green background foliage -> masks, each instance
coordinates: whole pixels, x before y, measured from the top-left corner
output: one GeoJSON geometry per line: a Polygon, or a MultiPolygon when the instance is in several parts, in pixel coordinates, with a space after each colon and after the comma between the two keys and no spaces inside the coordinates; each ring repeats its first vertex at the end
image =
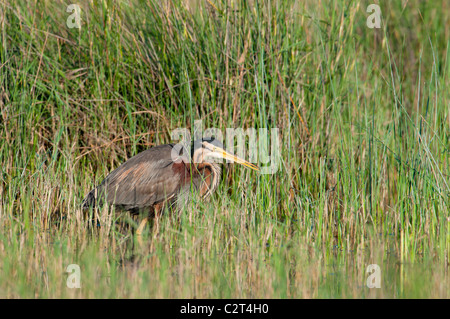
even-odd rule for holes
{"type": "Polygon", "coordinates": [[[0,296],[30,298],[116,298],[121,297],[250,298],[359,298],[450,297],[449,135],[450,7],[448,1],[382,1],[382,28],[373,30],[366,26],[368,1],[81,1],[81,29],[67,27],[67,1],[0,1],[0,296]],[[170,142],[170,131],[181,126],[190,129],[199,118],[206,128],[279,128],[281,147],[281,167],[275,175],[263,175],[232,165],[226,165],[219,189],[207,202],[194,201],[177,217],[166,214],[157,226],[147,228],[143,245],[137,245],[130,229],[124,226],[122,214],[104,209],[98,213],[99,224],[84,216],[79,207],[84,196],[111,171],[132,156],[149,147],[170,142]],[[381,266],[382,289],[367,289],[365,270],[370,263],[381,266]],[[65,268],[70,264],[81,265],[81,289],[67,289],[65,268]]]}

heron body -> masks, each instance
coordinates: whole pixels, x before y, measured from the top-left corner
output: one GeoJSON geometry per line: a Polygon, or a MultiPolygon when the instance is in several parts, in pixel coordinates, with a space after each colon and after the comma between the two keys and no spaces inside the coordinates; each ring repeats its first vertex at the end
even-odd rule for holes
{"type": "Polygon", "coordinates": [[[211,159],[216,158],[229,159],[258,171],[256,166],[225,151],[217,140],[213,138],[205,138],[196,142],[191,152],[192,158],[188,157],[184,148],[176,148],[174,144],[160,145],[142,152],[131,158],[108,175],[99,186],[90,191],[83,202],[83,208],[98,207],[106,204],[115,206],[116,208],[134,213],[145,213],[149,216],[157,216],[165,206],[180,208],[188,204],[193,189],[199,193],[202,198],[210,196],[218,186],[221,173],[221,166],[211,159]]]}

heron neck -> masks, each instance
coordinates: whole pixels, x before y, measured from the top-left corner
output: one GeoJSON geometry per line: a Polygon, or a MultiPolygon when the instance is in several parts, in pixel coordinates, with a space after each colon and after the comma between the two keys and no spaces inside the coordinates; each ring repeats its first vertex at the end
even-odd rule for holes
{"type": "Polygon", "coordinates": [[[196,166],[196,167],[198,171],[202,171],[206,168],[208,168],[211,170],[212,180],[207,187],[207,189],[203,196],[207,197],[208,196],[212,194],[218,186],[221,174],[221,168],[219,164],[217,163],[204,162],[197,165],[196,166]]]}

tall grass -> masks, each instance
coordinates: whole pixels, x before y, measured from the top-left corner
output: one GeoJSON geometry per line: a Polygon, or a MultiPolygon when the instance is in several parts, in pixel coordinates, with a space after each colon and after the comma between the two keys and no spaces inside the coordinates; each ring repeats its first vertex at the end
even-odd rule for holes
{"type": "Polygon", "coordinates": [[[0,142],[1,177],[0,188],[0,297],[46,298],[63,297],[150,297],[225,298],[232,297],[297,298],[448,297],[450,293],[449,136],[450,7],[446,1],[396,1],[380,4],[384,21],[380,30],[366,27],[368,1],[80,1],[82,23],[80,29],[66,27],[68,1],[26,1],[0,0],[0,142]],[[144,149],[171,141],[170,131],[181,126],[191,129],[199,118],[205,127],[230,128],[279,128],[281,147],[281,167],[275,175],[260,175],[233,165],[226,165],[219,189],[207,202],[193,201],[180,217],[164,216],[157,227],[148,227],[144,245],[137,245],[118,212],[100,210],[98,226],[85,219],[79,206],[86,193],[121,163],[144,149]],[[381,266],[382,289],[368,289],[366,268],[370,263],[381,266]],[[81,267],[81,289],[68,289],[66,268],[71,263],[81,267]]]}

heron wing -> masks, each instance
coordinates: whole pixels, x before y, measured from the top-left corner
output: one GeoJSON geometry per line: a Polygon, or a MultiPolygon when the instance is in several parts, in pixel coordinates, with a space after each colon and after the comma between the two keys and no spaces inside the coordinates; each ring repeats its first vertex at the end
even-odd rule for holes
{"type": "Polygon", "coordinates": [[[184,162],[176,163],[172,160],[172,154],[173,144],[168,144],[154,147],[139,154],[131,158],[109,174],[99,186],[91,192],[97,203],[104,203],[105,199],[108,204],[113,204],[126,210],[143,209],[151,207],[155,204],[169,199],[173,197],[181,187],[186,176],[186,171],[187,167],[184,162]]]}

